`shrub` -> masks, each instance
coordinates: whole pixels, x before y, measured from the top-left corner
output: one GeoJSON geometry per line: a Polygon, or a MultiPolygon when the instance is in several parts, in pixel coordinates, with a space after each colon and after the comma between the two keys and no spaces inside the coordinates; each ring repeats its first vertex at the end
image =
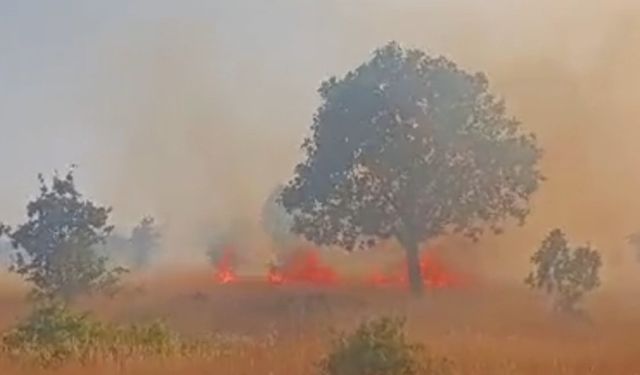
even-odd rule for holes
{"type": "Polygon", "coordinates": [[[21,324],[2,336],[2,350],[11,357],[27,359],[43,365],[52,365],[59,364],[73,357],[83,358],[88,355],[87,351],[98,343],[104,333],[104,328],[101,324],[91,321],[87,315],[69,312],[63,305],[53,303],[37,307],[21,324]]]}
{"type": "Polygon", "coordinates": [[[197,340],[184,338],[173,332],[160,321],[144,324],[118,326],[94,320],[89,314],[74,312],[62,304],[48,303],[36,307],[23,321],[2,336],[1,351],[14,360],[43,367],[54,367],[70,362],[89,363],[99,361],[118,361],[156,357],[216,357],[228,353],[231,347],[237,347],[237,343],[218,337],[197,340]]]}
{"type": "Polygon", "coordinates": [[[422,345],[408,343],[404,333],[405,320],[384,317],[379,319],[364,322],[353,332],[349,334],[341,333],[333,340],[329,354],[319,362],[320,375],[447,375],[451,373],[451,363],[446,359],[427,356],[422,345]]]}

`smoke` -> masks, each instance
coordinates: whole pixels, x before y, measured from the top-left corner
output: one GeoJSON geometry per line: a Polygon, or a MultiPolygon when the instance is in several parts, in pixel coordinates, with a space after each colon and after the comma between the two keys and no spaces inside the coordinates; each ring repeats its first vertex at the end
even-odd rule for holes
{"type": "Polygon", "coordinates": [[[258,252],[269,252],[259,221],[262,204],[272,190],[289,177],[300,154],[298,147],[307,131],[318,101],[315,91],[323,79],[344,73],[369,57],[370,51],[390,40],[452,58],[468,70],[487,72],[494,91],[505,98],[510,112],[522,121],[524,127],[537,133],[545,153],[542,170],[548,179],[535,198],[527,226],[513,229],[501,237],[487,237],[478,245],[465,244],[460,256],[473,250],[483,252],[479,261],[474,254],[474,264],[496,274],[521,277],[529,255],[548,230],[559,225],[577,242],[589,241],[605,253],[605,261],[616,270],[634,262],[624,238],[640,227],[640,173],[635,173],[640,161],[638,118],[640,114],[640,73],[634,68],[640,65],[640,22],[638,2],[630,0],[599,1],[595,0],[389,1],[271,1],[249,0],[217,3],[207,7],[193,0],[182,3],[140,2],[139,9],[153,8],[151,15],[122,17],[117,28],[96,42],[99,60],[84,103],[94,114],[95,131],[104,138],[108,162],[100,161],[99,195],[115,207],[117,220],[130,223],[144,214],[154,214],[166,227],[167,254],[175,261],[203,253],[210,236],[227,231],[237,222],[245,223],[244,241],[258,252]]]}
{"type": "MultiPolygon", "coordinates": [[[[104,83],[109,93],[113,90],[123,90],[124,96],[118,98],[115,107],[119,112],[120,122],[117,126],[124,132],[125,147],[112,171],[115,184],[105,187],[119,215],[126,218],[140,212],[156,214],[168,230],[165,236],[173,260],[186,258],[203,249],[217,236],[228,237],[231,231],[248,248],[260,241],[259,212],[265,198],[276,183],[285,179],[292,165],[298,142],[277,124],[290,121],[285,115],[295,101],[275,105],[273,98],[281,95],[279,87],[272,85],[269,92],[264,91],[261,66],[244,61],[230,63],[225,53],[217,50],[216,46],[219,42],[207,35],[208,29],[202,30],[190,25],[183,27],[172,25],[155,25],[150,31],[140,29],[137,38],[124,38],[114,46],[113,61],[106,67],[118,73],[118,81],[104,83]]],[[[114,131],[111,123],[106,132],[114,131]]]]}

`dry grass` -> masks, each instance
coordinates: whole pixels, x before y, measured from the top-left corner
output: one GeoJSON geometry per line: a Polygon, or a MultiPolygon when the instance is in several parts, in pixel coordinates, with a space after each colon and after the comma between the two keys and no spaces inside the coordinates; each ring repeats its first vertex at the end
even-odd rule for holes
{"type": "MultiPolygon", "coordinates": [[[[313,374],[315,363],[325,350],[329,328],[348,328],[364,317],[381,314],[401,314],[407,316],[411,337],[426,344],[433,353],[445,355],[454,360],[458,374],[481,375],[518,374],[533,375],[563,374],[572,375],[599,374],[603,375],[640,374],[640,350],[635,341],[640,335],[640,309],[627,296],[610,293],[598,295],[591,307],[593,320],[591,324],[572,322],[550,317],[540,299],[520,289],[494,286],[458,291],[441,291],[433,293],[418,301],[396,291],[377,291],[351,287],[323,291],[296,287],[272,287],[257,282],[238,285],[212,286],[207,276],[165,277],[161,280],[148,280],[137,287],[131,287],[115,300],[81,301],[82,308],[89,308],[105,319],[117,321],[140,321],[158,317],[165,318],[172,327],[186,334],[197,335],[211,331],[249,336],[259,340],[276,333],[274,344],[270,346],[250,346],[219,358],[194,362],[181,360],[98,364],[87,367],[71,366],[46,373],[59,375],[166,374],[215,374],[236,375],[253,374],[294,375],[313,374]]],[[[3,290],[0,299],[0,327],[8,327],[25,309],[25,305],[10,290],[3,290]]],[[[33,369],[22,368],[0,359],[0,375],[35,375],[41,373],[33,369]]]]}

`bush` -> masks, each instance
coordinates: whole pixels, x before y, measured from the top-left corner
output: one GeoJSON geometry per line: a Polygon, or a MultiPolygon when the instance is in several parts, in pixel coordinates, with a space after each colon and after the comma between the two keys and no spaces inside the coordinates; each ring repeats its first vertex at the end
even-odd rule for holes
{"type": "Polygon", "coordinates": [[[2,351],[14,358],[28,359],[43,365],[52,365],[61,363],[72,357],[83,358],[88,355],[87,351],[100,342],[104,332],[104,327],[98,323],[92,321],[84,314],[77,314],[69,312],[62,304],[50,304],[37,307],[21,324],[2,336],[2,351]]]}
{"type": "Polygon", "coordinates": [[[229,344],[218,338],[198,340],[186,339],[174,333],[164,324],[158,321],[147,324],[118,326],[93,320],[89,314],[73,312],[63,304],[49,303],[37,306],[22,322],[2,336],[1,351],[10,358],[29,364],[45,367],[54,367],[70,362],[79,362],[84,364],[99,361],[117,361],[155,357],[168,357],[172,356],[191,357],[197,356],[202,357],[219,356],[226,352],[229,344]]]}
{"type": "Polygon", "coordinates": [[[451,364],[446,358],[436,358],[427,356],[423,345],[407,343],[404,331],[404,319],[383,318],[362,323],[355,331],[349,334],[341,333],[333,340],[329,354],[319,362],[320,374],[325,375],[446,375],[451,374],[451,364]]]}

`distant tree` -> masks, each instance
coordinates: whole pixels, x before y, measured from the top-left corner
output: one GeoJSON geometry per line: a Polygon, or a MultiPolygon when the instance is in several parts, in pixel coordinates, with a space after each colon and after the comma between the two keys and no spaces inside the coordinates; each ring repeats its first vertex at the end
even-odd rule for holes
{"type": "Polygon", "coordinates": [[[320,245],[338,245],[350,250],[356,247],[369,247],[379,240],[396,238],[407,253],[409,278],[413,291],[419,294],[423,288],[419,259],[419,245],[450,231],[464,233],[475,239],[488,227],[498,233],[506,219],[513,217],[523,222],[528,213],[528,201],[542,179],[537,167],[541,153],[532,134],[522,133],[516,120],[506,114],[504,103],[489,92],[487,78],[482,74],[469,74],[444,57],[431,57],[418,50],[406,50],[393,42],[375,51],[373,58],[341,79],[331,78],[323,83],[319,90],[322,102],[314,118],[311,135],[302,145],[307,159],[295,168],[295,176],[284,189],[282,195],[283,206],[294,216],[293,231],[320,245]]]}
{"type": "Polygon", "coordinates": [[[8,227],[4,230],[11,241],[14,251],[11,270],[21,275],[34,286],[34,294],[39,297],[70,299],[83,293],[89,293],[97,290],[110,291],[116,285],[119,275],[126,270],[119,268],[108,268],[108,258],[98,255],[94,250],[95,246],[102,243],[112,230],[112,226],[108,225],[108,219],[111,212],[110,208],[99,206],[84,198],[76,189],[72,170],[62,178],[55,174],[50,185],[46,184],[42,175],[38,176],[40,184],[40,195],[27,204],[27,221],[14,229],[8,227]]]}
{"type": "Polygon", "coordinates": [[[601,257],[597,250],[587,245],[571,248],[564,233],[560,229],[555,229],[548,234],[537,251],[531,256],[531,262],[534,268],[525,281],[531,288],[543,291],[553,297],[554,307],[557,311],[572,313],[582,313],[579,304],[585,294],[597,288],[600,284],[599,271],[602,264],[601,257]]]}
{"type": "Polygon", "coordinates": [[[157,251],[160,245],[161,235],[157,227],[156,226],[154,218],[146,215],[132,231],[131,236],[129,241],[130,243],[132,254],[131,253],[133,266],[137,269],[143,268],[149,264],[153,253],[157,251]]]}
{"type": "Polygon", "coordinates": [[[263,206],[261,216],[261,221],[264,229],[276,245],[282,248],[285,248],[292,244],[296,239],[296,237],[292,230],[293,223],[293,219],[283,206],[280,197],[284,186],[277,186],[268,197],[263,206]]]}
{"type": "Polygon", "coordinates": [[[119,264],[130,266],[133,262],[131,259],[131,255],[133,251],[131,248],[130,233],[123,233],[113,230],[106,239],[103,245],[98,247],[98,254],[108,257],[112,261],[116,262],[119,264]]]}

